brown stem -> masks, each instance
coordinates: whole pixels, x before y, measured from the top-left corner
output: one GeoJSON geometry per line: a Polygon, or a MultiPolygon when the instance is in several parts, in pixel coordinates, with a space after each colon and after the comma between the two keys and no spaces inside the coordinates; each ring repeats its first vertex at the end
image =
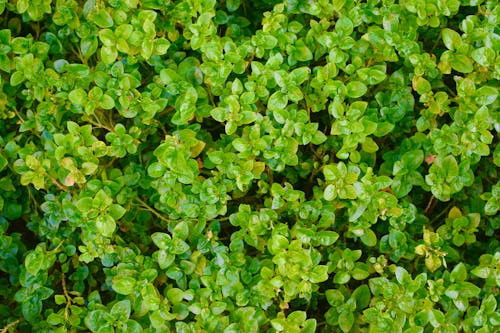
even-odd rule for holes
{"type": "Polygon", "coordinates": [[[162,220],[168,223],[173,221],[165,217],[158,212],[141,199],[138,197],[135,199],[140,203],[142,207],[149,211],[162,220]]]}
{"type": "Polygon", "coordinates": [[[9,329],[13,327],[18,324],[21,320],[22,319],[19,319],[15,321],[8,324],[0,330],[0,333],[7,333],[9,329]]]}
{"type": "Polygon", "coordinates": [[[62,273],[62,281],[61,279],[62,284],[63,292],[66,299],[66,305],[65,309],[64,314],[66,320],[69,320],[69,307],[70,307],[72,303],[72,299],[67,290],[66,284],[65,277],[64,273],[62,273]]]}
{"type": "Polygon", "coordinates": [[[58,180],[50,175],[51,174],[45,173],[52,182],[55,185],[60,189],[65,192],[72,194],[73,194],[72,191],[71,191],[63,186],[58,180]]]}
{"type": "Polygon", "coordinates": [[[426,207],[424,213],[425,211],[425,215],[428,215],[434,199],[435,198],[434,195],[431,195],[431,196],[426,207]]]}

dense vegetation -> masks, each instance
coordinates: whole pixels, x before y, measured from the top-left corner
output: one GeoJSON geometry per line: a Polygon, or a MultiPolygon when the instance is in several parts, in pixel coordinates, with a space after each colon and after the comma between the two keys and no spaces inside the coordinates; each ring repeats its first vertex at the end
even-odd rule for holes
{"type": "Polygon", "coordinates": [[[461,332],[493,332],[499,330],[500,246],[499,117],[500,39],[500,6],[497,0],[288,0],[225,0],[0,0],[0,332],[378,332],[382,333],[461,332]]]}

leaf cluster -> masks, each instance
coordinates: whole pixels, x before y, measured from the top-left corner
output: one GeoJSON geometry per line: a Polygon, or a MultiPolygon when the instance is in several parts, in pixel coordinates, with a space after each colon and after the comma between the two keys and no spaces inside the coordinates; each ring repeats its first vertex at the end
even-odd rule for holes
{"type": "Polygon", "coordinates": [[[494,332],[500,329],[499,295],[500,281],[500,187],[499,92],[500,66],[500,4],[494,0],[317,0],[188,0],[0,0],[0,328],[1,332],[227,332],[393,332],[416,333],[494,332]]]}

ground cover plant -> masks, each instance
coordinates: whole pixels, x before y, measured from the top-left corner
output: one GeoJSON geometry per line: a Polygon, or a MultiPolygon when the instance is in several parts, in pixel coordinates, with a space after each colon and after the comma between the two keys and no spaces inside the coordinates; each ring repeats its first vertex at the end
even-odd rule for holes
{"type": "Polygon", "coordinates": [[[500,4],[492,0],[310,0],[224,0],[0,0],[0,332],[401,332],[494,332],[499,330],[500,247],[499,242],[499,152],[500,4]]]}

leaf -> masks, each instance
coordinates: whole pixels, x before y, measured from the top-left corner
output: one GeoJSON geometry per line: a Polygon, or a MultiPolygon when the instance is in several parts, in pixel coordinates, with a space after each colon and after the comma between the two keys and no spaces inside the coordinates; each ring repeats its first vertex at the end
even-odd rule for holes
{"type": "Polygon", "coordinates": [[[445,176],[445,181],[450,182],[454,180],[454,178],[458,177],[459,173],[459,170],[457,162],[454,156],[450,155],[441,160],[441,165],[442,175],[445,176]]]}
{"type": "Polygon", "coordinates": [[[5,169],[8,164],[8,163],[7,159],[2,156],[0,152],[0,172],[5,169]]]}
{"type": "Polygon", "coordinates": [[[351,277],[349,273],[344,271],[345,272],[340,272],[336,273],[334,277],[333,282],[337,284],[345,284],[349,281],[351,277]]]}
{"type": "Polygon", "coordinates": [[[397,268],[396,266],[395,274],[397,281],[402,285],[406,287],[408,286],[408,284],[412,282],[411,276],[409,274],[407,270],[402,267],[398,266],[397,268]]]}
{"type": "Polygon", "coordinates": [[[10,78],[10,85],[12,86],[16,86],[22,83],[25,79],[24,73],[20,71],[17,71],[13,73],[10,78]]]}
{"type": "Polygon", "coordinates": [[[25,267],[28,272],[33,275],[37,275],[40,270],[41,270],[45,263],[45,257],[43,253],[35,250],[36,251],[32,251],[26,256],[24,264],[25,267]]]}
{"type": "Polygon", "coordinates": [[[91,16],[91,17],[96,24],[97,25],[101,28],[110,28],[114,25],[113,19],[109,13],[105,9],[101,9],[91,16]]]}
{"type": "Polygon", "coordinates": [[[352,312],[348,311],[343,311],[345,312],[340,313],[338,321],[340,327],[343,332],[349,332],[354,324],[354,316],[352,312]]]}
{"type": "Polygon", "coordinates": [[[492,48],[488,47],[482,47],[474,49],[471,53],[471,56],[473,60],[482,66],[487,66],[491,65],[494,61],[495,57],[495,52],[492,48]]]}
{"type": "Polygon", "coordinates": [[[105,327],[108,323],[108,322],[112,320],[109,314],[103,310],[95,310],[88,313],[84,320],[85,324],[90,330],[92,332],[96,332],[103,327],[105,327]]]}
{"type": "Polygon", "coordinates": [[[111,204],[108,209],[108,212],[111,217],[115,220],[117,220],[121,219],[126,212],[126,209],[121,206],[122,205],[116,204],[111,204]]]}
{"type": "Polygon", "coordinates": [[[334,185],[330,184],[325,188],[324,193],[324,199],[328,201],[331,201],[336,198],[337,195],[336,190],[334,185]]]}
{"type": "Polygon", "coordinates": [[[339,238],[339,234],[333,231],[325,230],[327,231],[319,231],[316,235],[317,238],[320,245],[326,246],[330,246],[334,244],[338,239],[339,238]]]}
{"type": "Polygon", "coordinates": [[[134,278],[125,276],[120,276],[118,275],[113,278],[112,283],[113,290],[118,293],[123,295],[127,295],[132,294],[135,290],[136,281],[134,278]]]}
{"type": "Polygon", "coordinates": [[[116,223],[114,219],[109,215],[105,214],[100,216],[96,219],[96,225],[97,229],[104,237],[108,237],[112,236],[116,228],[116,223]]]}
{"type": "Polygon", "coordinates": [[[431,254],[425,258],[425,264],[428,270],[432,272],[433,272],[437,270],[437,269],[441,267],[441,259],[437,256],[433,254],[431,254]]]}
{"type": "Polygon", "coordinates": [[[271,110],[282,110],[286,108],[288,101],[288,99],[286,95],[279,91],[277,91],[270,96],[268,103],[268,108],[271,110]]]}
{"type": "Polygon", "coordinates": [[[351,298],[355,299],[356,301],[357,309],[360,310],[364,309],[364,308],[368,307],[371,299],[371,294],[368,285],[364,284],[356,288],[356,289],[352,294],[351,298]]]}
{"type": "Polygon", "coordinates": [[[401,160],[407,169],[414,170],[415,170],[423,163],[424,159],[424,154],[422,150],[413,150],[405,152],[402,156],[401,160]]]}
{"type": "Polygon", "coordinates": [[[490,86],[482,86],[481,88],[477,89],[475,94],[477,103],[481,105],[490,105],[494,103],[498,100],[498,89],[496,89],[490,86]]]}
{"type": "Polygon", "coordinates": [[[313,57],[313,55],[310,49],[306,46],[304,42],[300,38],[295,44],[295,50],[294,55],[297,61],[310,61],[313,57]]]}
{"type": "Polygon", "coordinates": [[[172,236],[175,238],[182,239],[180,240],[185,240],[188,238],[189,234],[189,226],[187,222],[186,221],[182,221],[178,223],[177,223],[172,232],[172,236]]]}
{"type": "Polygon", "coordinates": [[[86,197],[83,198],[77,201],[76,206],[80,211],[85,213],[92,209],[93,203],[93,202],[92,198],[86,197]]]}
{"type": "Polygon", "coordinates": [[[76,89],[71,91],[68,96],[69,100],[74,104],[79,105],[84,105],[87,99],[87,94],[83,89],[79,88],[76,89]]]}
{"type": "Polygon", "coordinates": [[[42,310],[42,302],[35,297],[23,301],[21,306],[22,310],[22,314],[27,321],[33,324],[38,320],[42,310]]]}
{"type": "Polygon", "coordinates": [[[367,246],[371,247],[376,246],[377,242],[377,238],[374,232],[370,229],[364,229],[363,232],[364,233],[360,236],[360,240],[367,246]]]}
{"type": "Polygon", "coordinates": [[[488,267],[480,266],[478,266],[471,270],[471,273],[476,276],[481,278],[486,279],[491,275],[492,271],[492,269],[488,267]]]}
{"type": "Polygon", "coordinates": [[[152,238],[154,244],[159,248],[162,249],[167,249],[170,245],[171,241],[171,237],[168,234],[160,232],[156,232],[151,235],[151,239],[152,238]]]}
{"type": "Polygon", "coordinates": [[[97,50],[98,46],[98,42],[96,37],[94,36],[88,36],[83,38],[82,38],[80,42],[80,47],[82,54],[85,58],[88,58],[92,56],[97,50]]]}
{"type": "Polygon", "coordinates": [[[163,176],[165,172],[166,169],[161,163],[157,162],[153,162],[153,163],[149,165],[147,169],[148,175],[154,178],[159,178],[163,176]]]}
{"type": "Polygon", "coordinates": [[[451,57],[450,62],[451,65],[453,69],[461,73],[471,73],[474,69],[472,60],[468,57],[464,55],[460,54],[456,54],[451,57]]]}
{"type": "Polygon", "coordinates": [[[289,244],[288,239],[281,235],[277,234],[272,236],[268,242],[268,249],[271,254],[277,254],[281,252],[287,248],[289,244]]]}
{"type": "Polygon", "coordinates": [[[312,271],[310,272],[309,281],[312,283],[320,283],[325,281],[328,280],[328,266],[324,265],[319,265],[314,267],[312,271]]]}
{"type": "Polygon", "coordinates": [[[184,292],[182,289],[176,288],[171,288],[167,291],[166,295],[168,299],[169,300],[174,304],[176,304],[181,303],[184,298],[184,292]]]}
{"type": "Polygon", "coordinates": [[[102,46],[100,52],[102,60],[105,64],[110,64],[114,63],[118,55],[118,53],[115,47],[113,46],[102,46]]]}
{"type": "Polygon", "coordinates": [[[467,270],[464,264],[462,263],[460,263],[456,265],[452,271],[451,274],[452,281],[456,282],[457,281],[465,281],[467,278],[467,270]]]}
{"type": "Polygon", "coordinates": [[[430,84],[425,78],[421,77],[415,77],[413,84],[415,90],[421,95],[425,94],[431,91],[432,88],[430,84]]]}
{"type": "Polygon", "coordinates": [[[101,98],[99,102],[99,104],[103,109],[108,110],[112,109],[115,107],[115,103],[111,96],[104,94],[101,98]]]}
{"type": "Polygon", "coordinates": [[[124,321],[129,318],[131,311],[131,304],[129,300],[125,299],[126,300],[119,301],[114,304],[111,309],[110,313],[113,318],[117,321],[123,322],[124,321]]]}
{"type": "Polygon", "coordinates": [[[449,50],[455,50],[462,44],[462,40],[460,35],[455,31],[448,28],[446,28],[442,30],[442,38],[445,45],[449,50]]]}
{"type": "Polygon", "coordinates": [[[359,79],[365,83],[369,85],[375,85],[380,83],[385,80],[387,75],[384,71],[378,69],[368,68],[362,68],[357,70],[357,74],[359,79]]]}
{"type": "Polygon", "coordinates": [[[358,98],[364,95],[367,91],[367,86],[363,83],[359,81],[350,81],[346,86],[347,92],[347,96],[351,97],[352,98],[358,98]]]}

